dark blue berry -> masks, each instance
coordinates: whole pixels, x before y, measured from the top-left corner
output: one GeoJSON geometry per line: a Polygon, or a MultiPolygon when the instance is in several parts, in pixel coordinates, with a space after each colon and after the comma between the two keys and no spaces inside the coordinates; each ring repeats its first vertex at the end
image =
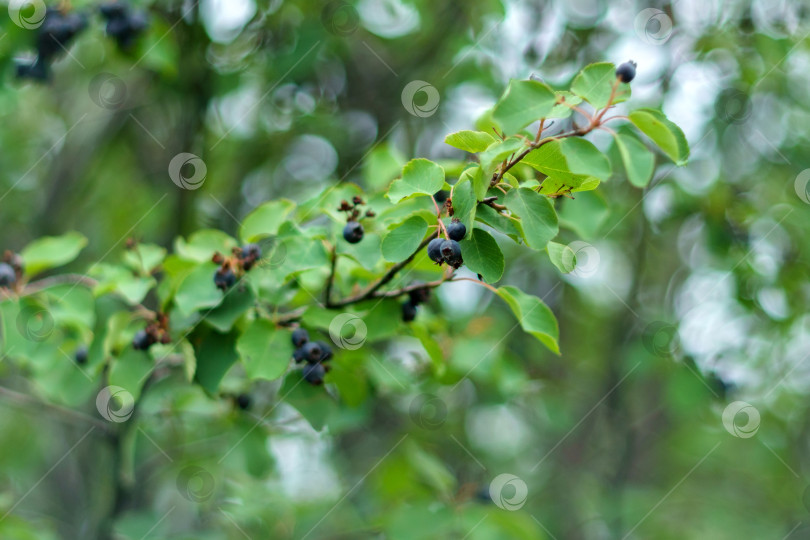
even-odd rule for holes
{"type": "MultiPolygon", "coordinates": [[[[409,291],[409,297],[410,301],[414,306],[418,306],[418,305],[428,301],[430,297],[430,290],[427,286],[409,291]]],[[[421,282],[415,282],[411,285],[419,285],[424,284],[421,282]]]]}
{"type": "Polygon", "coordinates": [[[139,330],[135,335],[132,342],[133,348],[137,350],[147,350],[154,342],[153,338],[144,330],[139,330]]]}
{"type": "Polygon", "coordinates": [[[413,321],[416,317],[417,312],[417,308],[411,301],[407,301],[402,304],[402,318],[404,322],[409,322],[413,321]]]}
{"type": "Polygon", "coordinates": [[[0,263],[0,287],[9,287],[13,285],[16,281],[16,274],[12,266],[6,263],[0,263]]]}
{"type": "Polygon", "coordinates": [[[238,407],[242,410],[247,410],[251,407],[252,400],[250,395],[246,393],[240,393],[236,398],[236,403],[238,407]]]}
{"type": "Polygon", "coordinates": [[[307,360],[304,349],[302,348],[298,348],[294,350],[293,354],[293,358],[297,364],[303,362],[307,360]]]}
{"type": "Polygon", "coordinates": [[[632,81],[636,74],[636,70],[637,64],[632,60],[622,64],[617,67],[616,71],[616,75],[619,80],[624,83],[628,83],[632,81]]]}
{"type": "Polygon", "coordinates": [[[433,197],[437,204],[441,205],[445,203],[449,195],[449,192],[444,190],[439,190],[441,191],[436,192],[433,197]]]}
{"type": "Polygon", "coordinates": [[[466,233],[466,226],[462,223],[458,221],[453,221],[447,227],[447,232],[450,239],[457,241],[461,241],[465,237],[466,233]]]}
{"type": "Polygon", "coordinates": [[[148,26],[148,20],[145,13],[131,11],[127,5],[120,2],[113,2],[101,6],[99,9],[102,16],[107,21],[106,30],[107,35],[115,40],[120,48],[125,51],[131,48],[137,38],[148,26]]]}
{"type": "Polygon", "coordinates": [[[306,329],[302,328],[296,328],[292,333],[292,342],[295,347],[299,348],[309,341],[309,335],[306,329]]]}
{"type": "Polygon", "coordinates": [[[84,345],[80,345],[76,350],[74,356],[75,360],[77,364],[82,365],[86,364],[88,357],[88,348],[84,345]]]}
{"type": "Polygon", "coordinates": [[[435,238],[429,242],[427,247],[427,251],[429,258],[437,264],[441,264],[444,260],[444,258],[441,251],[441,247],[445,239],[439,238],[435,238]]]}
{"type": "Polygon", "coordinates": [[[357,243],[361,241],[364,235],[364,231],[362,225],[355,221],[351,221],[346,224],[343,231],[343,236],[346,241],[352,244],[357,243]]]}
{"type": "Polygon", "coordinates": [[[228,268],[223,271],[222,269],[218,269],[214,276],[214,282],[216,287],[224,291],[233,286],[236,282],[236,277],[232,270],[228,268]]]}
{"type": "Polygon", "coordinates": [[[333,357],[333,351],[329,345],[322,341],[317,341],[316,344],[320,347],[321,351],[320,357],[318,361],[321,362],[325,362],[329,360],[333,357]]]}
{"type": "Polygon", "coordinates": [[[316,362],[320,362],[324,352],[320,342],[307,342],[301,347],[304,358],[309,362],[315,363],[316,362]]]}
{"type": "Polygon", "coordinates": [[[463,262],[461,252],[461,248],[458,242],[451,239],[443,241],[441,245],[441,253],[444,260],[446,262],[452,267],[457,268],[461,266],[463,262]]]}
{"type": "Polygon", "coordinates": [[[261,257],[262,250],[259,244],[251,243],[247,244],[241,248],[241,252],[242,258],[252,258],[257,259],[261,257]]]}
{"type": "Polygon", "coordinates": [[[323,379],[325,375],[326,371],[323,365],[319,363],[313,364],[306,364],[303,368],[302,372],[303,374],[303,378],[308,382],[314,385],[319,385],[323,383],[323,379]]]}

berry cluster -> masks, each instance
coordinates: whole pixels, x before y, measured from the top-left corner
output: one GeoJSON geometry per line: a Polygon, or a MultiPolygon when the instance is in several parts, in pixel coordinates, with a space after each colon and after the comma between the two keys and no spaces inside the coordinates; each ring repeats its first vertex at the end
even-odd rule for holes
{"type": "Polygon", "coordinates": [[[125,3],[119,2],[112,2],[100,6],[99,10],[102,16],[106,21],[106,34],[115,40],[121,50],[127,51],[131,48],[137,37],[145,31],[148,26],[147,18],[145,13],[133,11],[125,3]]]}
{"type": "Polygon", "coordinates": [[[36,37],[37,57],[33,62],[21,62],[17,64],[17,76],[21,78],[29,78],[43,81],[50,78],[50,64],[55,58],[67,50],[67,47],[77,34],[87,26],[87,20],[84,15],[76,12],[65,13],[55,8],[48,8],[43,22],[38,29],[36,37]]]}
{"type": "Polygon", "coordinates": [[[262,252],[261,248],[258,244],[253,243],[240,247],[233,248],[232,257],[226,257],[219,253],[215,253],[212,259],[213,262],[220,265],[214,275],[213,280],[217,288],[225,291],[234,285],[237,280],[237,275],[242,275],[254,267],[261,257],[262,252]]]}
{"type": "Polygon", "coordinates": [[[636,74],[637,63],[631,60],[621,64],[617,67],[616,72],[616,77],[623,83],[630,83],[634,78],[636,74]]]}
{"type": "MultiPolygon", "coordinates": [[[[45,81],[50,78],[50,66],[55,59],[66,51],[71,42],[89,24],[86,14],[75,11],[69,12],[59,8],[47,8],[43,23],[37,30],[35,43],[38,56],[32,61],[21,61],[16,64],[17,77],[45,81]]],[[[146,13],[133,11],[126,3],[115,1],[100,6],[99,11],[106,24],[106,34],[114,39],[122,50],[130,49],[139,35],[143,33],[148,26],[146,13]]]]}
{"type": "MultiPolygon", "coordinates": [[[[354,196],[351,204],[346,200],[341,201],[341,206],[337,209],[347,213],[347,223],[343,231],[343,236],[346,241],[352,244],[360,242],[363,238],[364,234],[364,230],[362,226],[359,222],[361,210],[358,207],[366,203],[358,196],[354,196]]],[[[367,210],[364,217],[371,218],[377,215],[371,210],[367,210]]]]}
{"type": "Polygon", "coordinates": [[[333,353],[330,347],[322,341],[310,341],[308,332],[302,328],[296,328],[292,334],[292,343],[296,348],[293,354],[293,357],[296,363],[306,362],[303,368],[302,372],[304,380],[314,385],[319,385],[323,383],[324,376],[331,368],[323,363],[328,361],[333,357],[333,353]]]}
{"type": "Polygon", "coordinates": [[[419,305],[428,301],[430,297],[430,289],[427,287],[420,288],[409,291],[409,299],[402,304],[402,317],[404,322],[410,322],[415,319],[417,312],[417,308],[419,305]]]}
{"type": "Polygon", "coordinates": [[[427,247],[427,252],[430,259],[440,265],[445,262],[452,267],[458,269],[463,263],[460,242],[466,235],[466,226],[454,218],[452,222],[446,227],[447,239],[437,238],[430,241],[427,247]]]}
{"type": "Polygon", "coordinates": [[[138,331],[135,335],[132,341],[133,349],[146,351],[154,344],[159,342],[163,344],[168,344],[171,340],[169,332],[169,318],[164,314],[158,314],[155,320],[151,322],[143,329],[138,331]]]}

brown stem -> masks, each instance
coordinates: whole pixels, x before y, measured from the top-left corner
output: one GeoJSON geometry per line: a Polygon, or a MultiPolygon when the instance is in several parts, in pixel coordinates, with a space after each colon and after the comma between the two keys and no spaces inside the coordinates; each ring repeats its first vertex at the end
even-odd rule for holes
{"type": "Polygon", "coordinates": [[[337,256],[336,251],[336,245],[333,245],[330,250],[330,272],[327,281],[325,289],[325,303],[328,307],[331,302],[331,295],[333,287],[335,277],[337,256]]]}
{"type": "Polygon", "coordinates": [[[386,284],[391,281],[398,272],[412,261],[420,251],[426,247],[429,242],[438,237],[438,232],[434,232],[422,241],[415,251],[406,259],[392,266],[383,276],[364,291],[356,295],[335,302],[328,300],[326,304],[326,308],[334,309],[361,302],[367,300],[380,297],[376,295],[377,291],[386,284]]]}

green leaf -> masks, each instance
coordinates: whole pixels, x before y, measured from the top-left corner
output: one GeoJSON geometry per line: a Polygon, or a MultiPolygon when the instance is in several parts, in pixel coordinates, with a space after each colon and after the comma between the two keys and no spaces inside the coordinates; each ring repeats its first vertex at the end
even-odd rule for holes
{"type": "Polygon", "coordinates": [[[474,228],[460,243],[464,263],[469,270],[482,275],[484,281],[492,283],[497,281],[502,277],[504,269],[504,257],[495,239],[487,232],[479,228],[474,228]]]}
{"type": "Polygon", "coordinates": [[[454,217],[466,226],[468,230],[472,229],[476,211],[477,203],[472,184],[468,177],[461,178],[454,186],[452,193],[452,202],[454,213],[454,217]]]}
{"type": "Polygon", "coordinates": [[[427,231],[428,225],[424,219],[418,216],[414,216],[409,218],[402,223],[389,230],[382,240],[381,247],[381,251],[384,258],[390,262],[400,262],[408,258],[416,249],[422,241],[427,231]]]}
{"type": "Polygon", "coordinates": [[[373,150],[363,162],[362,169],[363,178],[366,186],[376,189],[383,189],[394,179],[399,175],[402,168],[406,161],[405,157],[395,148],[391,145],[383,143],[374,148],[373,150]]]}
{"type": "Polygon", "coordinates": [[[535,121],[548,116],[551,112],[556,102],[556,97],[553,91],[543,83],[531,80],[511,80],[509,86],[493,110],[493,118],[499,125],[506,136],[518,133],[521,129],[535,121]]]}
{"type": "Polygon", "coordinates": [[[222,303],[205,315],[204,321],[220,332],[229,332],[238,319],[254,306],[255,302],[255,298],[252,289],[248,287],[241,288],[237,288],[224,295],[222,303]]]}
{"type": "Polygon", "coordinates": [[[74,260],[87,244],[87,239],[78,232],[70,232],[61,236],[55,237],[43,237],[27,245],[20,254],[23,260],[25,273],[29,275],[33,275],[46,270],[66,264],[74,260]]]}
{"type": "Polygon", "coordinates": [[[467,152],[474,153],[482,152],[494,142],[496,141],[495,137],[485,132],[464,130],[450,134],[446,136],[444,142],[449,145],[467,152]]]}
{"type": "Polygon", "coordinates": [[[566,245],[553,242],[549,242],[546,249],[552,263],[563,273],[569,273],[575,268],[576,262],[576,257],[574,251],[566,245]]]}
{"type": "Polygon", "coordinates": [[[175,303],[177,307],[183,314],[188,315],[197,310],[216,306],[222,301],[223,293],[215,285],[213,279],[218,266],[209,261],[198,266],[183,279],[178,288],[175,298],[175,303]]]}
{"type": "Polygon", "coordinates": [[[652,152],[640,141],[635,136],[624,133],[617,133],[615,137],[615,141],[627,173],[627,176],[630,183],[638,187],[643,188],[647,186],[653,174],[655,165],[655,158],[652,152]]]}
{"type": "Polygon", "coordinates": [[[612,174],[610,163],[606,156],[587,140],[576,137],[570,137],[560,140],[552,141],[531,152],[522,161],[527,164],[574,191],[581,187],[588,179],[593,178],[606,181],[612,174]]]}
{"type": "Polygon", "coordinates": [[[155,268],[162,263],[166,255],[166,249],[153,244],[138,243],[134,248],[126,251],[123,258],[126,263],[132,268],[143,274],[148,274],[155,268]]]}
{"type": "Polygon", "coordinates": [[[187,241],[180,237],[175,240],[175,253],[181,258],[198,262],[206,262],[211,260],[212,256],[215,252],[219,252],[225,255],[230,255],[232,248],[237,245],[236,240],[221,231],[212,229],[203,229],[192,234],[187,241]]]}
{"type": "Polygon", "coordinates": [[[490,179],[500,164],[512,154],[517,152],[525,146],[525,141],[517,137],[510,137],[503,141],[497,142],[492,145],[479,155],[480,164],[484,178],[490,179]]]}
{"type": "Polygon", "coordinates": [[[520,218],[524,240],[529,247],[538,250],[544,249],[547,243],[557,235],[558,231],[557,215],[549,199],[528,188],[517,188],[509,191],[505,199],[507,206],[512,213],[520,218]]]}
{"type": "Polygon", "coordinates": [[[642,108],[629,113],[629,119],[637,128],[645,134],[666,154],[679,166],[686,164],[690,152],[688,143],[681,129],[667,118],[662,112],[654,109],[642,108]]]}
{"type": "Polygon", "coordinates": [[[541,299],[523,292],[515,287],[505,286],[497,290],[499,296],[507,302],[524,331],[534,336],[555,354],[560,354],[558,342],[559,336],[559,330],[557,321],[551,310],[541,299]]]}
{"type": "Polygon", "coordinates": [[[473,187],[473,191],[476,201],[482,201],[486,196],[486,194],[490,187],[490,178],[484,176],[481,166],[475,165],[464,170],[459,178],[459,182],[465,179],[469,179],[473,187]]]}
{"type": "Polygon", "coordinates": [[[216,393],[220,383],[225,374],[236,361],[238,357],[235,348],[235,337],[232,333],[224,334],[209,330],[202,338],[195,336],[192,340],[197,361],[196,366],[195,378],[202,388],[212,394],[216,393]]]}
{"type": "MultiPolygon", "coordinates": [[[[561,119],[569,117],[574,111],[568,106],[561,104],[559,104],[554,106],[551,113],[546,117],[550,119],[561,119]]],[[[582,102],[582,98],[568,91],[558,91],[554,93],[558,100],[562,99],[568,104],[572,106],[577,106],[582,102]]]]}
{"type": "Polygon", "coordinates": [[[240,228],[239,237],[245,242],[253,242],[263,237],[272,236],[276,235],[281,225],[295,208],[295,203],[285,199],[280,199],[267,202],[259,206],[246,216],[242,223],[240,228]]]}
{"type": "Polygon", "coordinates": [[[578,195],[575,200],[565,200],[561,207],[559,214],[559,224],[576,232],[579,237],[585,239],[592,239],[596,237],[609,213],[607,205],[603,197],[597,192],[585,192],[578,195]]]}
{"type": "MultiPolygon", "coordinates": [[[[617,81],[615,73],[615,65],[611,63],[595,63],[586,67],[577,75],[572,83],[571,91],[589,103],[596,109],[606,108],[609,102],[614,83],[617,81]]],[[[619,103],[627,100],[631,93],[629,84],[619,83],[612,103],[619,103]]]]}
{"type": "Polygon", "coordinates": [[[284,374],[292,358],[293,348],[289,332],[276,330],[273,323],[265,319],[258,319],[253,321],[247,329],[239,338],[236,345],[238,351],[246,373],[250,379],[260,378],[270,380],[275,380],[284,374]]]}
{"type": "Polygon", "coordinates": [[[136,401],[139,397],[144,384],[148,375],[154,367],[154,363],[147,353],[141,351],[137,351],[131,348],[127,348],[122,352],[121,356],[112,362],[112,366],[109,375],[109,384],[123,388],[132,395],[136,401]]]}
{"type": "Polygon", "coordinates": [[[478,206],[476,213],[476,220],[481,222],[506,235],[516,242],[522,235],[518,222],[500,213],[491,207],[483,204],[478,206]]]}
{"type": "Polygon", "coordinates": [[[437,164],[429,160],[420,158],[409,161],[403,169],[402,177],[394,181],[389,187],[388,196],[392,203],[396,203],[405,198],[415,194],[419,194],[432,195],[441,189],[444,184],[445,174],[443,169],[437,164]]]}

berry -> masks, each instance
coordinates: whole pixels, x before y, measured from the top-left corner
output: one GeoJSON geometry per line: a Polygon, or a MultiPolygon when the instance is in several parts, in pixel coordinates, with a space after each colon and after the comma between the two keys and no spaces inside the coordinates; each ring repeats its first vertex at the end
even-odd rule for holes
{"type": "Polygon", "coordinates": [[[306,359],[305,352],[302,348],[298,348],[294,350],[293,354],[293,358],[297,364],[304,362],[306,359]]]}
{"type": "Polygon", "coordinates": [[[324,353],[320,342],[308,342],[301,347],[303,356],[308,362],[315,363],[320,362],[321,359],[324,353]]]}
{"type": "Polygon", "coordinates": [[[343,231],[343,236],[346,241],[352,244],[358,243],[362,240],[364,233],[363,228],[361,224],[355,221],[351,221],[346,224],[343,231]]]}
{"type": "Polygon", "coordinates": [[[132,344],[133,348],[137,350],[147,350],[154,342],[153,338],[144,330],[139,330],[135,335],[133,339],[132,344]]]}
{"type": "Polygon", "coordinates": [[[436,202],[436,203],[440,205],[445,203],[449,195],[449,192],[444,190],[440,190],[433,195],[433,197],[436,202]]]}
{"type": "MultiPolygon", "coordinates": [[[[428,301],[430,297],[430,288],[424,287],[409,291],[409,297],[410,301],[414,306],[418,306],[418,305],[428,301]]],[[[422,282],[416,282],[412,285],[422,284],[422,282]]]]}
{"type": "Polygon", "coordinates": [[[236,398],[236,403],[238,407],[242,410],[247,410],[251,407],[252,400],[250,395],[246,393],[240,393],[236,398]]]}
{"type": "Polygon", "coordinates": [[[417,307],[410,300],[402,303],[402,318],[404,322],[409,322],[413,321],[416,317],[417,311],[417,307]]]}
{"type": "Polygon", "coordinates": [[[309,335],[306,329],[302,328],[296,328],[292,333],[292,342],[295,347],[299,348],[309,341],[309,335]]]}
{"type": "Polygon", "coordinates": [[[47,81],[50,77],[49,67],[45,63],[38,60],[31,62],[18,61],[16,64],[16,76],[21,79],[27,78],[42,81],[47,81]]]}
{"type": "Polygon", "coordinates": [[[131,11],[127,5],[120,2],[113,2],[100,6],[99,10],[103,18],[107,20],[106,30],[106,34],[116,40],[119,47],[123,50],[127,50],[131,48],[137,38],[148,26],[148,21],[145,13],[131,11]]]}
{"type": "Polygon", "coordinates": [[[9,287],[16,282],[16,274],[12,266],[6,263],[0,263],[0,287],[9,287]]]}
{"type": "Polygon", "coordinates": [[[435,238],[429,242],[427,247],[427,251],[429,258],[437,264],[441,264],[444,260],[444,258],[441,251],[441,247],[444,241],[442,238],[435,238]]]}
{"type": "Polygon", "coordinates": [[[222,269],[217,270],[214,276],[214,282],[216,287],[224,291],[233,286],[236,282],[236,276],[230,268],[228,268],[223,271],[222,269]]]}
{"type": "Polygon", "coordinates": [[[252,243],[247,244],[241,248],[241,254],[242,258],[252,258],[256,259],[260,258],[262,253],[261,248],[258,244],[252,243]]]}
{"type": "Polygon", "coordinates": [[[461,252],[461,248],[458,242],[451,239],[443,241],[441,245],[441,253],[444,260],[446,262],[452,267],[457,268],[461,266],[463,262],[461,252]]]}
{"type": "Polygon", "coordinates": [[[315,342],[320,348],[322,352],[318,362],[324,362],[330,360],[333,356],[333,351],[329,345],[322,341],[315,342]]]}
{"type": "Polygon", "coordinates": [[[457,241],[461,240],[465,237],[466,233],[466,227],[463,223],[454,220],[447,228],[447,232],[450,239],[457,241]]]}
{"type": "Polygon", "coordinates": [[[323,383],[323,379],[325,375],[326,371],[323,365],[319,363],[314,364],[306,364],[302,371],[304,379],[308,382],[314,385],[319,385],[323,383]]]}
{"type": "Polygon", "coordinates": [[[616,76],[621,82],[626,83],[630,83],[634,78],[636,74],[637,63],[631,60],[622,64],[617,67],[616,72],[616,76]]]}
{"type": "Polygon", "coordinates": [[[88,348],[84,345],[80,345],[76,350],[74,356],[75,360],[77,364],[82,365],[86,364],[88,357],[88,348]]]}

